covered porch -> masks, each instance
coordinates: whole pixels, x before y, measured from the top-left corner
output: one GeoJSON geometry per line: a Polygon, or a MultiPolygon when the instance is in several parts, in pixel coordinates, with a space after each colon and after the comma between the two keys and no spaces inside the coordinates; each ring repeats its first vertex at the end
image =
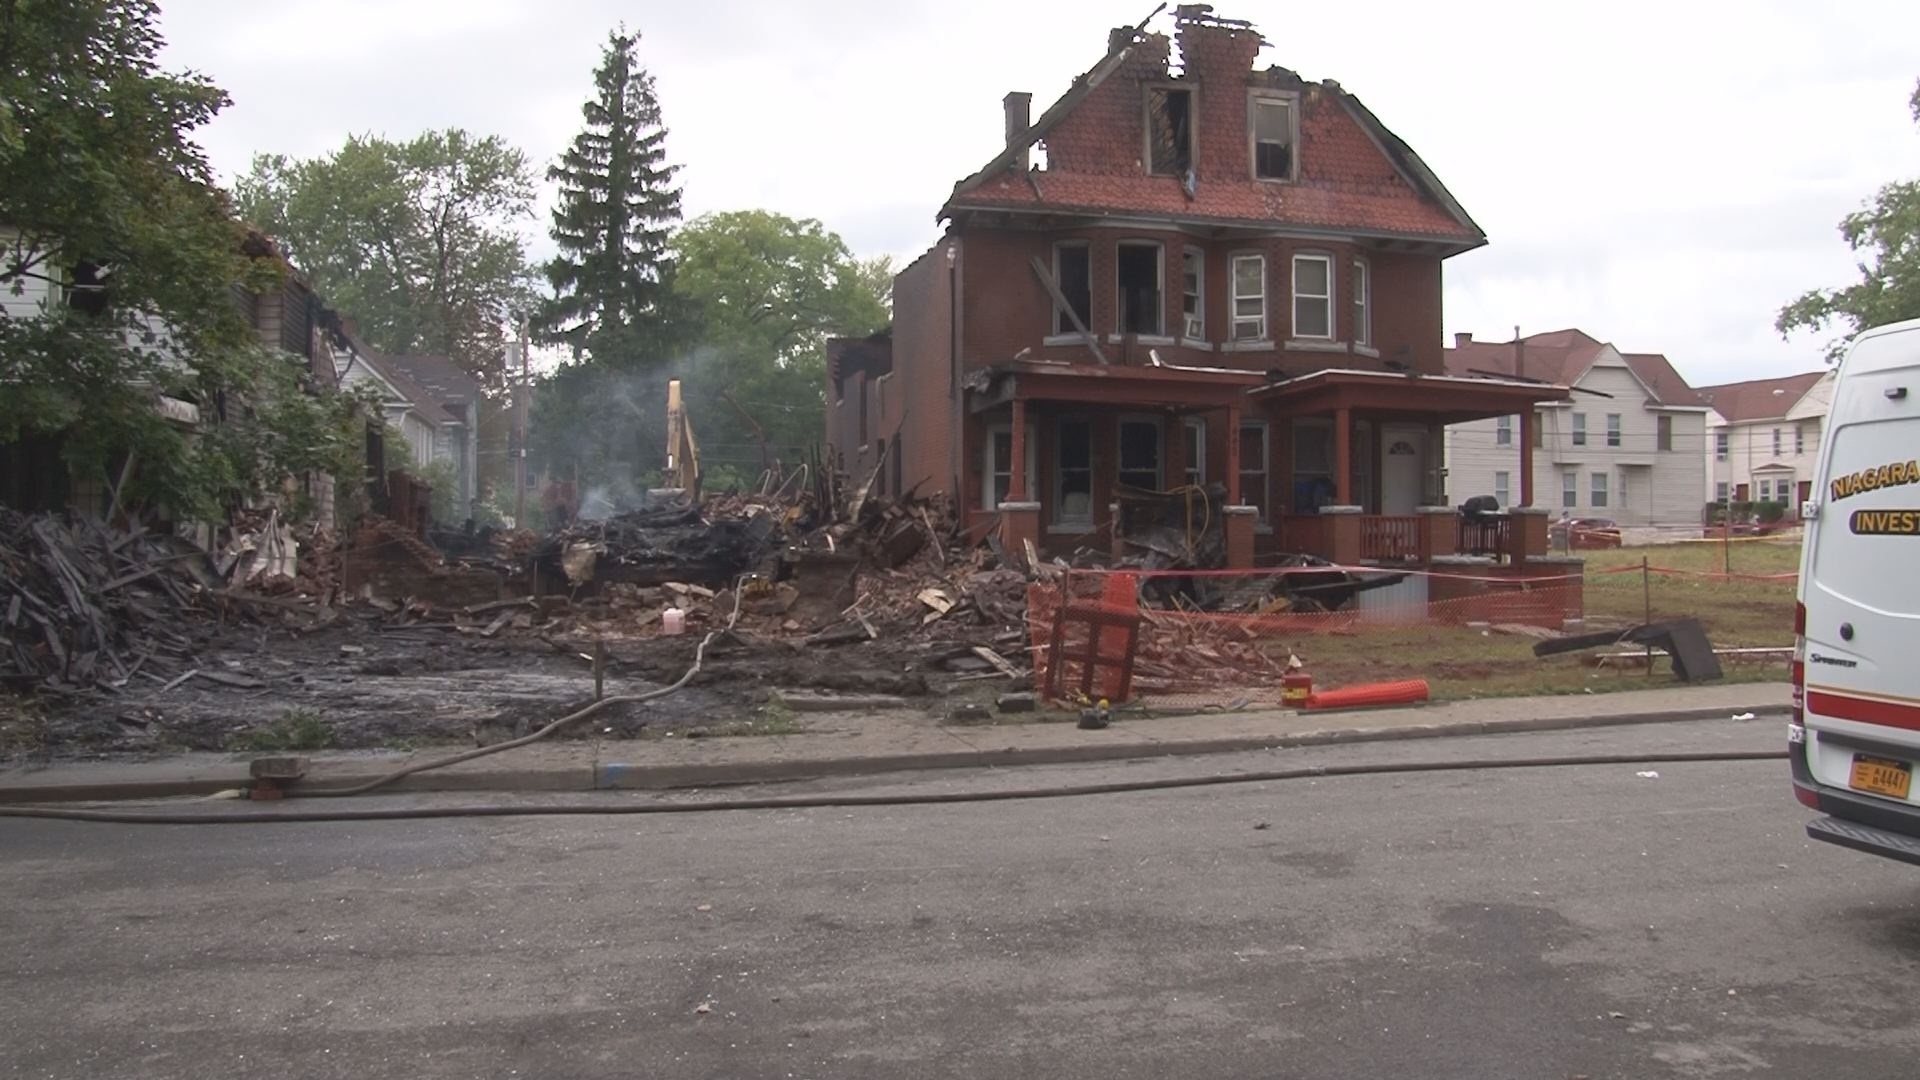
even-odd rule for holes
{"type": "Polygon", "coordinates": [[[1476,556],[1517,564],[1548,554],[1547,512],[1534,506],[1533,452],[1537,403],[1565,400],[1566,388],[1525,381],[1425,375],[1407,372],[1330,369],[1266,383],[1248,392],[1249,418],[1272,429],[1273,469],[1283,480],[1280,498],[1261,518],[1263,527],[1256,554],[1308,551],[1346,566],[1362,562],[1428,565],[1438,558],[1476,556]],[[1517,413],[1520,419],[1514,455],[1519,487],[1513,507],[1469,516],[1453,505],[1470,493],[1448,491],[1444,434],[1449,425],[1517,413]]]}
{"type": "Polygon", "coordinates": [[[1466,553],[1516,563],[1547,554],[1546,512],[1531,510],[1534,403],[1563,399],[1566,389],[1534,383],[1335,369],[1278,381],[1260,373],[1217,368],[1018,363],[976,372],[968,387],[962,498],[971,524],[1017,554],[1029,543],[1047,557],[1091,546],[1124,554],[1115,507],[1121,492],[1198,492],[1201,519],[1222,531],[1227,567],[1251,568],[1294,553],[1316,555],[1346,566],[1367,562],[1419,565],[1466,553]],[[1469,522],[1448,501],[1442,452],[1445,425],[1513,413],[1521,416],[1518,507],[1469,522]]]}

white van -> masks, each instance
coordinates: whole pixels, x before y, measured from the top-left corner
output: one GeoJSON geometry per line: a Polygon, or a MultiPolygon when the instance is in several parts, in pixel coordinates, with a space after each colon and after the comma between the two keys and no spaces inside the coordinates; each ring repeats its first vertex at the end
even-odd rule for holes
{"type": "Polygon", "coordinates": [[[1802,509],[1806,524],[1798,587],[1793,717],[1789,729],[1792,777],[1797,800],[1827,815],[1806,826],[1812,838],[1920,865],[1920,788],[1912,782],[1920,756],[1920,319],[1869,330],[1854,340],[1839,369],[1811,498],[1802,509]]]}

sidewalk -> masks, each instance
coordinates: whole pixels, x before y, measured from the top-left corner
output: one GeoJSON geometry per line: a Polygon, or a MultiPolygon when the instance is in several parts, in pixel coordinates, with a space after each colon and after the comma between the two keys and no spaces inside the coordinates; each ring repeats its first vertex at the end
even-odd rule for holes
{"type": "MultiPolygon", "coordinates": [[[[1042,764],[1217,753],[1266,748],[1725,718],[1741,713],[1784,714],[1790,701],[1785,683],[1668,688],[1594,695],[1499,699],[1410,708],[1334,713],[1266,711],[1153,718],[1121,718],[1106,730],[1082,731],[1070,722],[940,727],[921,712],[807,714],[800,735],[630,741],[556,740],[405,778],[382,791],[565,791],[702,787],[927,769],[1042,764]]],[[[140,762],[79,762],[0,767],[0,802],[68,801],[200,795],[248,785],[248,764],[236,755],[201,753],[140,762]]],[[[348,787],[411,763],[455,752],[443,746],[412,753],[317,753],[302,787],[348,787]]]]}

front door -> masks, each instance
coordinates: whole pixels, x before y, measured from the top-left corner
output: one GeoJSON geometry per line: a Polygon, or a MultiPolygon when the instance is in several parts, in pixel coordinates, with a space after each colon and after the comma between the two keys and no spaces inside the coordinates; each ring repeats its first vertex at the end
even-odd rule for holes
{"type": "Polygon", "coordinates": [[[1387,426],[1382,429],[1381,449],[1382,476],[1381,513],[1388,515],[1411,515],[1421,503],[1424,477],[1424,450],[1427,439],[1425,428],[1387,426]]]}

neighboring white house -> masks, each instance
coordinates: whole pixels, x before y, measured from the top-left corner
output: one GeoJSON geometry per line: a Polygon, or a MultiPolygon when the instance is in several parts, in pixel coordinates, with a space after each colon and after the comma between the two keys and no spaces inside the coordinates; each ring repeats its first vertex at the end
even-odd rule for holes
{"type": "Polygon", "coordinates": [[[1835,374],[1830,370],[1702,388],[1701,396],[1709,405],[1708,486],[1704,497],[1711,502],[1777,502],[1787,504],[1789,516],[1797,517],[1801,503],[1809,498],[1826,415],[1832,396],[1835,374]]]}
{"type": "Polygon", "coordinates": [[[447,359],[429,356],[386,356],[359,342],[351,333],[341,333],[333,354],[334,364],[344,388],[370,384],[378,391],[387,422],[401,431],[407,440],[409,457],[416,469],[444,460],[452,466],[456,485],[456,507],[469,508],[477,495],[478,382],[447,359]]]}
{"type": "MultiPolygon", "coordinates": [[[[1529,336],[1517,342],[1482,342],[1460,333],[1446,353],[1447,372],[1454,375],[1515,377],[1573,388],[1571,401],[1542,404],[1535,412],[1532,505],[1579,518],[1604,518],[1631,526],[1699,523],[1705,480],[1706,406],[1663,355],[1624,353],[1575,329],[1529,336]]],[[[1522,423],[1517,415],[1450,425],[1445,434],[1446,486],[1451,501],[1491,494],[1504,506],[1522,505],[1520,466],[1522,423]]]]}

